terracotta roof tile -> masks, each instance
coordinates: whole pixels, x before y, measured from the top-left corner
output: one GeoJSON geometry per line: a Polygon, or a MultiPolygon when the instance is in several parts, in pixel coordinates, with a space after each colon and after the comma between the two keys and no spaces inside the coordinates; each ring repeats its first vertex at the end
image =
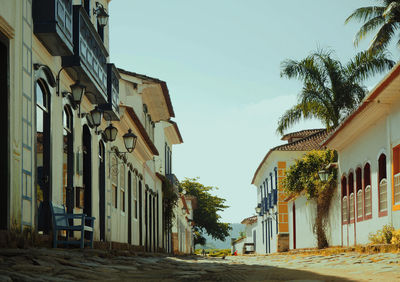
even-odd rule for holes
{"type": "Polygon", "coordinates": [[[319,132],[324,129],[306,129],[308,130],[303,130],[295,132],[293,132],[286,134],[282,136],[281,140],[289,140],[292,138],[304,138],[313,134],[319,132]]]}
{"type": "Polygon", "coordinates": [[[257,216],[253,216],[246,218],[242,220],[241,224],[252,224],[256,222],[257,222],[257,216]]]}
{"type": "Polygon", "coordinates": [[[315,132],[311,134],[310,134],[306,137],[293,142],[275,147],[270,150],[274,151],[272,150],[279,151],[304,151],[317,150],[321,148],[321,144],[325,139],[327,137],[328,133],[326,129],[319,129],[315,132]]]}
{"type": "Polygon", "coordinates": [[[317,150],[322,148],[322,144],[325,139],[329,133],[326,129],[312,129],[308,131],[316,131],[316,132],[306,137],[296,141],[289,143],[277,146],[270,149],[258,167],[254,175],[251,183],[254,184],[255,178],[262,166],[269,156],[273,151],[304,151],[317,150]]]}

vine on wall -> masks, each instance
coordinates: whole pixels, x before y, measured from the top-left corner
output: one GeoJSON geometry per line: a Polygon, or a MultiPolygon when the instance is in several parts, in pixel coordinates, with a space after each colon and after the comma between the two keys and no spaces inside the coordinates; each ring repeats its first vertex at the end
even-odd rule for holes
{"type": "Polygon", "coordinates": [[[318,174],[319,171],[326,168],[329,164],[337,161],[337,155],[336,151],[328,150],[322,151],[310,151],[292,165],[286,173],[286,177],[282,182],[282,187],[288,196],[296,196],[304,193],[308,200],[316,201],[316,216],[313,228],[314,234],[316,235],[318,243],[318,248],[323,248],[328,247],[328,241],[326,235],[326,228],[328,220],[329,211],[333,195],[337,182],[337,171],[335,167],[331,167],[327,170],[329,174],[327,181],[321,181],[318,174]]]}

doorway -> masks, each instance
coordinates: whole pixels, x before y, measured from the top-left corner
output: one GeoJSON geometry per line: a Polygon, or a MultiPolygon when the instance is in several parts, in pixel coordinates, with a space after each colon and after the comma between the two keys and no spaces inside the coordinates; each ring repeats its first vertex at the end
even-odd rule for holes
{"type": "Polygon", "coordinates": [[[131,188],[132,180],[131,171],[129,171],[128,174],[128,243],[131,244],[132,244],[132,186],[131,188]]]}
{"type": "Polygon", "coordinates": [[[92,160],[91,135],[89,127],[86,124],[83,128],[83,174],[84,196],[84,202],[83,213],[90,217],[92,214],[91,187],[92,189],[92,160]]]}
{"type": "Polygon", "coordinates": [[[8,84],[9,86],[8,77],[8,66],[9,62],[8,61],[9,57],[8,52],[8,40],[0,34],[0,94],[4,101],[1,105],[0,111],[1,113],[1,118],[4,122],[5,130],[7,133],[7,137],[1,138],[0,145],[0,153],[2,157],[1,160],[1,167],[3,168],[1,171],[1,176],[3,180],[3,184],[0,188],[0,229],[7,229],[8,223],[8,212],[9,208],[8,204],[9,194],[8,190],[10,186],[9,179],[9,122],[8,124],[9,116],[9,93],[8,84]]]}
{"type": "Polygon", "coordinates": [[[100,241],[105,241],[105,148],[104,144],[101,140],[99,143],[99,190],[100,218],[100,241]]]}
{"type": "Polygon", "coordinates": [[[35,85],[36,103],[36,182],[37,186],[36,193],[36,197],[38,212],[37,211],[38,232],[49,234],[51,224],[50,207],[51,188],[50,181],[50,104],[50,98],[49,91],[45,82],[41,80],[38,80],[35,85]]]}
{"type": "Polygon", "coordinates": [[[139,245],[143,245],[143,231],[142,227],[143,223],[142,204],[142,183],[143,182],[139,181],[139,245]]]}

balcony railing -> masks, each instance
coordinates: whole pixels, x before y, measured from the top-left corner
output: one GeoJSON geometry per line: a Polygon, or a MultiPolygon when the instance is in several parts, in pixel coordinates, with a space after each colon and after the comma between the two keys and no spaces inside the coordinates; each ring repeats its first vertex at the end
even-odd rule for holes
{"type": "Polygon", "coordinates": [[[73,54],[73,35],[72,12],[72,0],[33,0],[32,13],[34,28],[34,33],[47,49],[52,56],[68,56],[73,54]]]}
{"type": "Polygon", "coordinates": [[[101,39],[90,20],[88,15],[81,5],[73,5],[73,36],[74,54],[70,56],[66,56],[62,57],[62,65],[71,76],[76,80],[80,80],[81,84],[87,86],[86,91],[92,93],[91,95],[87,95],[87,97],[92,103],[99,104],[103,104],[107,103],[107,63],[106,61],[108,54],[101,39]]]}
{"type": "Polygon", "coordinates": [[[114,64],[107,64],[107,103],[100,106],[101,109],[106,113],[104,116],[106,120],[119,120],[119,81],[120,77],[119,73],[114,64]]]}
{"type": "Polygon", "coordinates": [[[278,194],[278,190],[276,189],[274,189],[273,192],[273,204],[276,205],[277,205],[277,204],[278,196],[277,198],[278,194]]]}

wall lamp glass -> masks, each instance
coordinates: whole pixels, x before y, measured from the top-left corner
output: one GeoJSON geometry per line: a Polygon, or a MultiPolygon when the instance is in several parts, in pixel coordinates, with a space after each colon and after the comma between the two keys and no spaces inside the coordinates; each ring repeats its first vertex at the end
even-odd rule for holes
{"type": "Polygon", "coordinates": [[[93,9],[93,14],[97,16],[97,18],[99,25],[103,28],[107,25],[109,16],[104,7],[101,3],[97,2],[96,3],[96,8],[93,9]]]}
{"type": "Polygon", "coordinates": [[[111,142],[115,141],[118,131],[118,129],[112,125],[112,123],[110,123],[110,124],[104,131],[104,132],[106,139],[107,142],[111,142]]]}
{"type": "Polygon", "coordinates": [[[131,153],[134,149],[136,145],[137,137],[132,131],[130,128],[127,133],[123,135],[123,139],[124,141],[125,147],[128,153],[131,153]]]}
{"type": "Polygon", "coordinates": [[[256,213],[259,214],[261,213],[261,204],[258,204],[256,208],[255,209],[256,213]]]}

